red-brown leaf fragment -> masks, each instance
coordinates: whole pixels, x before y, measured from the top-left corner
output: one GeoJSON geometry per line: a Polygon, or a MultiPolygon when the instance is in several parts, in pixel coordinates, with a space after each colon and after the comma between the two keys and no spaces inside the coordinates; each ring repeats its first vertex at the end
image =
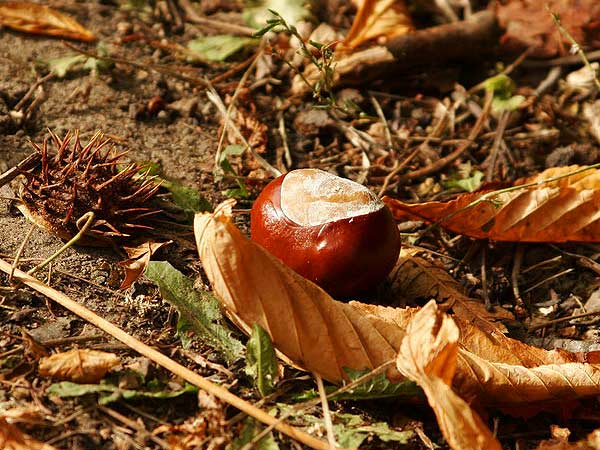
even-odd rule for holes
{"type": "Polygon", "coordinates": [[[544,2],[536,0],[511,0],[503,4],[497,3],[497,14],[500,25],[505,28],[505,33],[501,39],[501,43],[505,50],[519,52],[531,48],[531,56],[546,58],[568,54],[571,44],[566,36],[560,33],[551,15],[550,11],[560,17],[561,23],[573,37],[577,43],[587,50],[598,48],[600,44],[600,3],[596,0],[551,0],[544,2]]]}
{"type": "Polygon", "coordinates": [[[126,289],[130,287],[132,283],[138,279],[146,269],[153,254],[162,247],[171,243],[173,241],[161,242],[160,243],[148,241],[136,247],[123,247],[129,257],[129,258],[118,263],[121,266],[125,268],[125,277],[119,288],[122,289],[126,289]]]}

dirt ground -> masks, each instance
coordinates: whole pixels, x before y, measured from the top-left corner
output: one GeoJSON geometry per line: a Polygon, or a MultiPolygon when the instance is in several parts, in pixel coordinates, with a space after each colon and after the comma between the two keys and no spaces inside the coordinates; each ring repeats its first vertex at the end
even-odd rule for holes
{"type": "MultiPolygon", "coordinates": [[[[168,48],[149,44],[150,39],[184,46],[203,29],[189,23],[182,32],[172,30],[173,25],[144,11],[105,1],[73,2],[56,1],[51,4],[81,21],[108,46],[110,54],[131,63],[117,62],[109,70],[90,73],[82,69],[71,71],[63,78],[51,77],[36,85],[48,73],[42,62],[75,53],[60,40],[0,29],[0,174],[14,166],[33,151],[30,142],[41,143],[50,129],[59,136],[76,129],[85,143],[98,129],[111,138],[118,150],[127,150],[127,160],[158,163],[164,177],[200,191],[214,206],[225,197],[222,192],[237,185],[229,178],[215,183],[212,175],[221,122],[215,107],[207,100],[205,87],[178,75],[213,78],[244,59],[245,54],[229,66],[184,63],[168,48]],[[24,119],[12,112],[33,85],[35,89],[25,106],[38,102],[24,119]],[[157,73],[150,64],[174,67],[171,73],[157,73]],[[143,34],[149,41],[123,39],[143,34]]],[[[173,400],[122,401],[100,406],[94,394],[65,400],[45,393],[54,380],[37,375],[35,354],[27,347],[27,334],[53,352],[79,347],[116,352],[122,359],[118,384],[125,389],[138,387],[141,380],[124,376],[127,369],[159,381],[173,391],[183,388],[184,382],[32,290],[9,284],[7,275],[0,275],[0,410],[35,405],[46,419],[23,427],[27,433],[60,449],[98,449],[225,448],[242,430],[234,409],[202,394],[185,394],[173,400]],[[149,434],[160,426],[169,427],[192,423],[205,434],[195,447],[170,447],[165,434],[149,434]]],[[[510,272],[516,253],[520,253],[523,267],[541,266],[521,280],[529,287],[541,282],[543,287],[523,297],[538,308],[559,303],[565,314],[574,310],[600,287],[595,271],[581,269],[579,256],[596,257],[596,245],[541,245],[485,244],[469,239],[436,234],[418,243],[432,251],[442,251],[465,263],[453,273],[475,297],[487,296],[514,313],[517,319],[507,324],[511,335],[542,347],[562,346],[568,350],[587,351],[600,347],[596,320],[547,335],[528,333],[519,319],[528,315],[514,302],[510,272]],[[481,282],[482,253],[491,272],[486,287],[481,282]],[[574,269],[563,276],[543,281],[565,269],[574,269]]],[[[118,290],[124,271],[117,263],[125,256],[113,248],[76,247],[68,249],[47,271],[51,285],[139,339],[254,403],[260,398],[242,373],[243,362],[228,368],[206,345],[196,341],[190,350],[183,350],[176,332],[177,315],[152,282],[142,279],[126,290],[118,290]]],[[[281,161],[282,143],[277,131],[279,106],[286,123],[293,162],[291,167],[321,167],[355,179],[364,176],[364,148],[351,137],[355,126],[385,148],[385,130],[372,121],[352,121],[311,107],[310,100],[286,100],[284,88],[275,83],[268,88],[244,92],[260,120],[267,124],[265,157],[274,165],[281,161]],[[285,105],[273,102],[278,95],[285,105]]],[[[493,180],[511,181],[559,163],[596,163],[600,148],[574,114],[559,113],[560,89],[556,86],[549,96],[514,119],[507,137],[514,153],[493,172],[493,180]],[[555,134],[535,133],[545,123],[555,134]]],[[[389,122],[419,143],[425,139],[435,118],[437,98],[447,97],[455,81],[480,80],[494,69],[494,61],[484,61],[477,68],[450,70],[453,77],[415,97],[414,86],[426,78],[429,86],[449,71],[412,77],[410,92],[399,89],[378,97],[389,122]]],[[[384,401],[337,402],[336,410],[359,414],[371,421],[385,420],[398,430],[418,430],[446,449],[431,411],[425,407],[384,401]]],[[[549,426],[561,420],[544,412],[526,424],[498,412],[492,417],[499,426],[499,437],[512,448],[535,448],[536,441],[549,437],[549,426]]],[[[0,190],[0,257],[10,260],[16,255],[31,225],[15,207],[10,190],[0,190]]],[[[393,184],[387,192],[405,200],[443,199],[456,192],[443,187],[449,173],[435,173],[423,180],[393,184]]],[[[157,255],[200,283],[205,281],[188,231],[187,238],[157,255]]],[[[24,247],[20,266],[26,270],[58,250],[64,242],[36,227],[24,247]]],[[[247,209],[267,177],[252,165],[244,173],[251,197],[240,200],[240,222],[247,226],[247,209]]],[[[374,151],[366,183],[377,193],[390,171],[389,159],[374,151]]],[[[487,170],[487,151],[493,145],[494,131],[486,128],[479,147],[459,161],[487,170]]],[[[516,71],[529,93],[541,82],[549,68],[516,71]]],[[[427,448],[428,439],[415,438],[407,445],[384,443],[376,438],[366,441],[369,448],[427,448]]],[[[232,95],[243,72],[239,71],[216,86],[223,97],[232,95]]],[[[569,425],[579,438],[598,423],[597,417],[590,413],[585,421],[569,425]]],[[[364,89],[343,91],[377,116],[364,89]]],[[[202,2],[204,10],[240,9],[225,2],[202,2]]],[[[475,120],[471,117],[457,124],[457,134],[464,139],[475,120]]],[[[418,157],[411,164],[416,171],[436,158],[418,157]]],[[[280,448],[299,448],[298,444],[278,434],[280,448]]],[[[241,23],[239,15],[222,12],[215,17],[241,23]]],[[[447,150],[436,140],[428,150],[439,155],[447,150]]],[[[407,155],[410,138],[404,139],[401,155],[407,155]]],[[[74,45],[94,52],[95,46],[74,45]]],[[[297,386],[313,387],[302,379],[297,386]]]]}

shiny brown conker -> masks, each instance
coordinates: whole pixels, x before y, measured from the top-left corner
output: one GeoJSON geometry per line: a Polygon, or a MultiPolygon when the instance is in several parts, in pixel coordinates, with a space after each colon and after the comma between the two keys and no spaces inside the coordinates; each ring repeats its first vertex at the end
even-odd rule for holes
{"type": "Polygon", "coordinates": [[[346,298],[367,292],[385,279],[396,263],[400,249],[400,236],[390,211],[375,195],[362,185],[320,170],[312,169],[299,169],[278,177],[267,185],[255,201],[251,213],[251,238],[301,275],[319,285],[334,297],[346,298]]]}

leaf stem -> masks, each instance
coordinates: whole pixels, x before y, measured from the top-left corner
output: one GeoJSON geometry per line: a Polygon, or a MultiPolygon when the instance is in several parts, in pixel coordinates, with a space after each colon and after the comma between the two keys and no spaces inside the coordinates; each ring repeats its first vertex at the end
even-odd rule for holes
{"type": "Polygon", "coordinates": [[[576,49],[577,54],[579,55],[585,65],[588,69],[598,90],[600,91],[600,80],[596,74],[596,70],[592,66],[587,56],[579,44],[565,27],[563,26],[559,15],[551,10],[548,4],[546,4],[546,8],[550,13],[555,24],[559,30],[561,34],[567,38],[571,44],[573,49],[576,49]]]}
{"type": "Polygon", "coordinates": [[[95,218],[95,214],[91,211],[86,213],[78,219],[77,226],[79,227],[81,223],[85,220],[85,223],[81,227],[78,233],[65,244],[61,248],[48,258],[38,265],[27,272],[28,275],[32,275],[45,267],[78,241],[81,239],[91,226],[95,218]]]}

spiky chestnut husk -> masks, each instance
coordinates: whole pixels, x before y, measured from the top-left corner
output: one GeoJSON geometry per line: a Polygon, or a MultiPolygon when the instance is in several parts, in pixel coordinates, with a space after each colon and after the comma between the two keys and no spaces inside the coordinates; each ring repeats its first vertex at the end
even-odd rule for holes
{"type": "Polygon", "coordinates": [[[40,162],[36,168],[23,172],[25,177],[20,194],[24,214],[34,222],[63,239],[69,239],[78,232],[77,221],[84,214],[91,211],[96,217],[82,244],[100,244],[115,238],[128,238],[136,231],[152,229],[145,221],[160,211],[146,205],[160,187],[155,178],[139,173],[142,167],[132,162],[126,166],[120,161],[126,152],[114,154],[110,139],[98,131],[85,146],[80,143],[78,131],[73,134],[69,131],[62,139],[51,131],[40,146],[32,142],[33,147],[40,155],[40,162]]]}

